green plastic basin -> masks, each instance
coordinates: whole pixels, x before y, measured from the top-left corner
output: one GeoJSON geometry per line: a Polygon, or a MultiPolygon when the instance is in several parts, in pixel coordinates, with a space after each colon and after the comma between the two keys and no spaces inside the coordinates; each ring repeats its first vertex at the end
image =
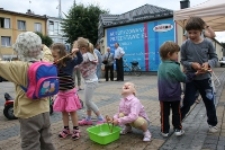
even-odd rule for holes
{"type": "Polygon", "coordinates": [[[104,123],[104,124],[92,126],[88,128],[87,129],[88,134],[90,139],[93,141],[103,145],[110,143],[118,139],[119,139],[120,135],[120,129],[121,131],[120,127],[116,126],[113,127],[112,132],[109,130],[112,128],[112,124],[109,124],[109,127],[107,123],[104,123]]]}

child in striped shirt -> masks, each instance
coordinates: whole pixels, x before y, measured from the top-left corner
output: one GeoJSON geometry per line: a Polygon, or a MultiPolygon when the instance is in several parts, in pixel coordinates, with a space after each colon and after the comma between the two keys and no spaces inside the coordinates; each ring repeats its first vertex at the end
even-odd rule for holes
{"type": "Polygon", "coordinates": [[[73,57],[69,56],[61,60],[59,59],[66,55],[66,49],[64,45],[59,43],[57,43],[52,45],[52,54],[58,70],[59,84],[59,91],[55,100],[54,103],[53,107],[54,111],[62,112],[62,115],[64,127],[62,131],[58,134],[60,138],[65,138],[70,134],[69,123],[69,114],[70,114],[73,125],[72,138],[74,140],[78,140],[80,137],[80,131],[78,125],[78,119],[76,111],[81,108],[81,103],[80,103],[78,95],[76,94],[76,90],[74,86],[74,80],[72,77],[73,70],[74,66],[78,65],[79,64],[83,61],[83,58],[81,54],[78,49],[74,49],[72,50],[73,54],[76,54],[76,57],[73,57]]]}

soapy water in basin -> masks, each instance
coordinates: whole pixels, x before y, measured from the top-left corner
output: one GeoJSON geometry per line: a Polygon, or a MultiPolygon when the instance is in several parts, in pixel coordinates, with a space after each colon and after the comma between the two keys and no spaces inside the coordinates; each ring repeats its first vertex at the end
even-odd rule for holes
{"type": "Polygon", "coordinates": [[[100,132],[97,134],[100,136],[106,136],[110,134],[109,131],[104,131],[102,130],[102,126],[100,124],[99,129],[100,127],[100,132]]]}
{"type": "Polygon", "coordinates": [[[109,132],[101,132],[97,135],[102,136],[106,136],[110,134],[109,132]]]}

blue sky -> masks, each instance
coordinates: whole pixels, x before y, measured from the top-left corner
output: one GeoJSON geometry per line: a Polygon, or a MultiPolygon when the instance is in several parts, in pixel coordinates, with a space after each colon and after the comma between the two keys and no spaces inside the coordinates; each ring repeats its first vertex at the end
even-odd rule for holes
{"type": "MultiPolygon", "coordinates": [[[[131,10],[141,6],[145,4],[149,4],[164,8],[170,9],[173,10],[179,10],[180,8],[180,0],[76,0],[76,3],[81,3],[81,2],[86,5],[90,4],[97,4],[102,7],[101,8],[109,10],[111,14],[120,14],[131,10]]],[[[59,0],[0,0],[0,7],[5,9],[8,10],[20,12],[24,13],[29,9],[30,9],[36,14],[41,15],[45,15],[45,14],[52,17],[57,17],[58,15],[58,11],[57,7],[59,2],[59,0]],[[19,3],[19,8],[18,6],[19,3]]],[[[73,4],[74,0],[61,0],[61,6],[63,13],[67,13],[73,4]]],[[[194,6],[201,3],[207,1],[205,0],[190,0],[190,6],[194,6]]],[[[217,35],[217,39],[220,41],[224,41],[225,43],[225,33],[216,33],[217,35]]]]}

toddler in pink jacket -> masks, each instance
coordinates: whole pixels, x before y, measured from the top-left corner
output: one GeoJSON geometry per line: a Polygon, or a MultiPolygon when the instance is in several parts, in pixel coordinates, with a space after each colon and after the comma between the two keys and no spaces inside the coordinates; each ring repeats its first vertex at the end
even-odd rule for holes
{"type": "Polygon", "coordinates": [[[132,132],[132,127],[143,131],[144,135],[143,141],[151,141],[151,134],[148,128],[149,122],[148,116],[147,115],[144,109],[144,107],[141,103],[139,99],[135,96],[136,94],[135,86],[134,84],[130,82],[127,82],[123,85],[122,90],[122,97],[123,97],[120,102],[119,107],[118,113],[116,113],[113,117],[113,121],[114,125],[123,125],[124,127],[121,132],[121,134],[125,134],[129,132],[132,132]]]}

